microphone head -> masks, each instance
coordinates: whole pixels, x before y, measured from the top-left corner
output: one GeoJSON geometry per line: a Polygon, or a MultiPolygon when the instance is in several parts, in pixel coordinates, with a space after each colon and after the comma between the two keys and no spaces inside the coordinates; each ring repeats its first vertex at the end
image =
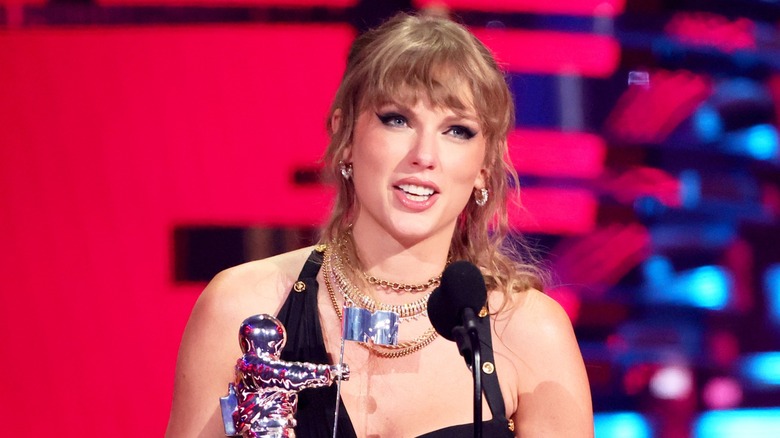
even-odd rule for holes
{"type": "Polygon", "coordinates": [[[463,260],[451,264],[443,271],[440,286],[434,290],[429,298],[427,312],[433,327],[441,336],[449,340],[454,341],[452,332],[453,328],[463,325],[462,315],[465,308],[471,308],[477,315],[486,303],[487,293],[483,275],[473,263],[463,260]]]}

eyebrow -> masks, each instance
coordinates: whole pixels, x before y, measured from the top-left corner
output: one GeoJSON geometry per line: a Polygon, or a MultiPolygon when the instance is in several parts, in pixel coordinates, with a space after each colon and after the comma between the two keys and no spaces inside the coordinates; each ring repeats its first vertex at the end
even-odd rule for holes
{"type": "MultiPolygon", "coordinates": [[[[473,109],[467,110],[458,110],[450,107],[442,106],[452,113],[444,118],[448,120],[453,119],[463,119],[475,122],[479,125],[481,125],[479,117],[473,109]]],[[[410,114],[415,114],[414,109],[408,105],[397,101],[391,101],[382,103],[375,106],[375,110],[380,110],[384,107],[389,106],[395,106],[400,111],[410,114]]]]}

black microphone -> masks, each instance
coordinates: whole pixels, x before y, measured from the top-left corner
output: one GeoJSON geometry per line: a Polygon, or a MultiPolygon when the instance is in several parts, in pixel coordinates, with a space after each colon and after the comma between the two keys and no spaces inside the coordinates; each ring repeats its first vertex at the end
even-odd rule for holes
{"type": "Polygon", "coordinates": [[[433,327],[441,336],[451,341],[455,341],[454,328],[467,325],[464,316],[473,315],[478,315],[487,300],[487,290],[482,273],[475,265],[467,261],[463,260],[450,264],[443,272],[440,286],[434,290],[429,298],[427,311],[433,327]]]}
{"type": "Polygon", "coordinates": [[[472,373],[473,381],[473,421],[475,438],[482,438],[482,406],[481,351],[477,317],[487,299],[487,290],[481,271],[469,261],[458,261],[449,265],[443,272],[440,286],[434,290],[429,298],[427,310],[432,326],[443,337],[456,343],[459,351],[472,373]]]}

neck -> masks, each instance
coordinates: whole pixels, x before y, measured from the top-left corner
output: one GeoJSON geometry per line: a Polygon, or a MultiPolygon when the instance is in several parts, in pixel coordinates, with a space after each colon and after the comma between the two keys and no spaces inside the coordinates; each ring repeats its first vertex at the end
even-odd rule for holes
{"type": "Polygon", "coordinates": [[[401,241],[384,234],[380,234],[360,228],[356,225],[352,232],[352,237],[362,270],[374,276],[385,280],[406,283],[423,283],[442,272],[447,262],[451,238],[451,234],[444,234],[417,241],[401,241]]]}

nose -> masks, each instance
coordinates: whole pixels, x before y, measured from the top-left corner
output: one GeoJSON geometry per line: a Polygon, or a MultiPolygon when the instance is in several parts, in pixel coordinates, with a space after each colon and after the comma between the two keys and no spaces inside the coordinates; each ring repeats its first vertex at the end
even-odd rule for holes
{"type": "Polygon", "coordinates": [[[416,134],[414,143],[409,155],[412,164],[416,167],[427,169],[432,169],[436,167],[438,163],[438,141],[436,132],[423,131],[416,134]]]}

